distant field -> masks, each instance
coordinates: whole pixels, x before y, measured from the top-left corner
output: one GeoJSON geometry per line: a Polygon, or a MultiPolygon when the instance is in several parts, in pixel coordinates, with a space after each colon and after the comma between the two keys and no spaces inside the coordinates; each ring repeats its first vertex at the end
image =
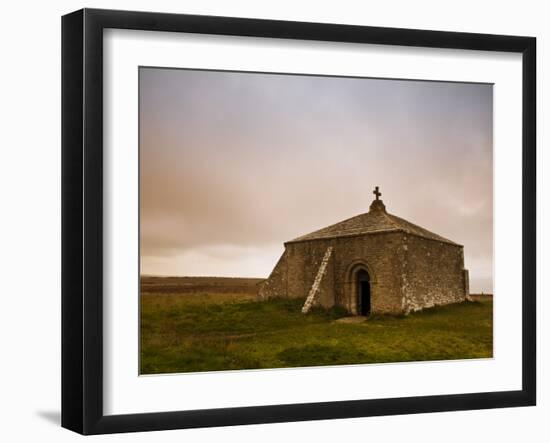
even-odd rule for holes
{"type": "Polygon", "coordinates": [[[470,298],[473,300],[478,301],[492,301],[493,299],[493,294],[480,293],[476,293],[474,294],[470,294],[470,298]]]}
{"type": "Polygon", "coordinates": [[[279,299],[260,302],[256,301],[257,288],[262,279],[194,277],[143,277],[141,284],[141,374],[270,368],[453,359],[492,358],[492,297],[483,296],[482,300],[435,308],[403,317],[373,316],[363,323],[346,323],[335,321],[346,315],[341,309],[323,310],[317,309],[304,316],[300,311],[304,299],[279,299]]]}
{"type": "Polygon", "coordinates": [[[140,279],[141,293],[151,293],[164,294],[168,293],[177,294],[188,294],[213,293],[236,294],[255,296],[257,293],[257,286],[265,279],[249,278],[209,277],[151,277],[145,276],[140,279]]]}

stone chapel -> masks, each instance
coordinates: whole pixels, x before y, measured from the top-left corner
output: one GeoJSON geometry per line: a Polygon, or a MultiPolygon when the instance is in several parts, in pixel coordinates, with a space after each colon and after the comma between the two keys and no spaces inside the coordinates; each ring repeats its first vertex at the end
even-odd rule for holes
{"type": "Polygon", "coordinates": [[[469,277],[464,265],[463,246],[387,212],[378,187],[374,189],[375,198],[367,212],[284,243],[285,250],[267,280],[261,285],[258,297],[264,299],[275,297],[306,297],[302,312],[307,313],[314,305],[329,308],[336,305],[344,307],[350,314],[367,316],[373,313],[404,314],[430,307],[464,301],[469,297],[469,277]]]}

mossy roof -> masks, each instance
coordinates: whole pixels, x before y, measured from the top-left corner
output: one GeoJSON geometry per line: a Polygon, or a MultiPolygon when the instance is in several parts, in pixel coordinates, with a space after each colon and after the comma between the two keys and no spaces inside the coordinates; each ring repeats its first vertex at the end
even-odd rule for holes
{"type": "Polygon", "coordinates": [[[371,234],[375,234],[389,232],[400,232],[428,239],[459,246],[461,245],[394,215],[387,213],[382,204],[381,208],[371,208],[369,212],[361,214],[302,236],[296,238],[286,243],[307,241],[312,240],[371,234]]]}

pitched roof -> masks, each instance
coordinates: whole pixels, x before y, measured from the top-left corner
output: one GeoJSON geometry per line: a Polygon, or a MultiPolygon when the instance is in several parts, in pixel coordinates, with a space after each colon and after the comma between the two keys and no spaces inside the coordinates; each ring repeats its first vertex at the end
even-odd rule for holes
{"type": "Polygon", "coordinates": [[[290,241],[287,243],[350,236],[388,232],[403,232],[408,234],[455,245],[459,245],[458,244],[394,215],[387,213],[381,200],[374,200],[369,212],[361,214],[305,235],[301,236],[290,241]]]}

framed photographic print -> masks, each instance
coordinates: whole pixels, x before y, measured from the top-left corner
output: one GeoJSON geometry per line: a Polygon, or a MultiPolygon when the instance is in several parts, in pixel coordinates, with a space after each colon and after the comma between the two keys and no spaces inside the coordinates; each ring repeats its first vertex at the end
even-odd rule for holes
{"type": "Polygon", "coordinates": [[[536,281],[535,38],[236,18],[84,9],[62,17],[62,254],[62,426],[84,434],[92,434],[522,406],[536,404],[536,281]]]}

